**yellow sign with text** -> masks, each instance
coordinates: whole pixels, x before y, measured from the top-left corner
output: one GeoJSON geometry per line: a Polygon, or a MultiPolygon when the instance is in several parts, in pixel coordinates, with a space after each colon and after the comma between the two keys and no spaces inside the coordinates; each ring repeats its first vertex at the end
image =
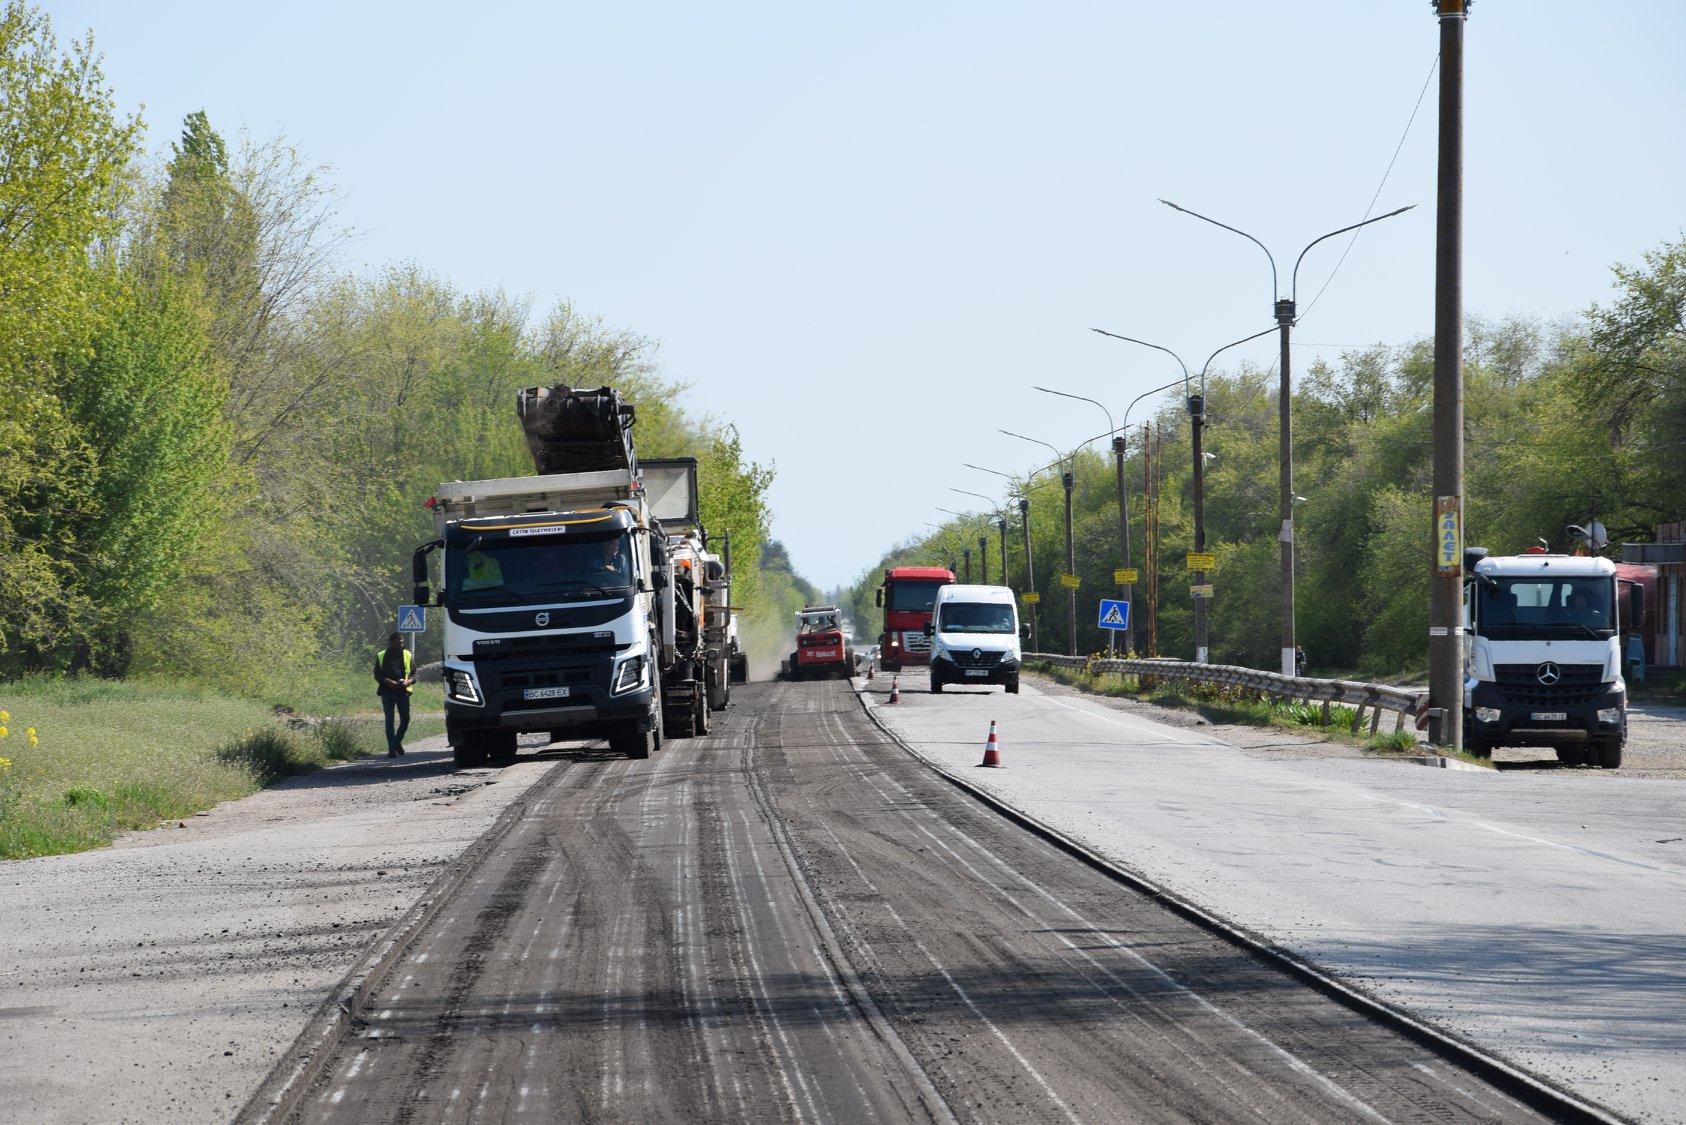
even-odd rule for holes
{"type": "Polygon", "coordinates": [[[1461,509],[1460,496],[1442,496],[1437,498],[1436,513],[1436,568],[1439,575],[1445,577],[1454,577],[1460,575],[1462,570],[1461,509]]]}
{"type": "Polygon", "coordinates": [[[1023,602],[1027,604],[1037,604],[1040,600],[1039,592],[1031,591],[1023,593],[1022,598],[1023,602]]]}
{"type": "Polygon", "coordinates": [[[1114,571],[1114,582],[1121,585],[1132,584],[1139,581],[1139,576],[1138,568],[1119,568],[1114,571]]]}
{"type": "Polygon", "coordinates": [[[1197,553],[1190,552],[1186,558],[1186,566],[1189,571],[1202,571],[1215,569],[1215,555],[1207,552],[1197,553]]]}
{"type": "Polygon", "coordinates": [[[1070,589],[1075,589],[1079,588],[1081,584],[1081,580],[1079,576],[1068,574],[1064,574],[1060,575],[1061,586],[1070,589]]]}

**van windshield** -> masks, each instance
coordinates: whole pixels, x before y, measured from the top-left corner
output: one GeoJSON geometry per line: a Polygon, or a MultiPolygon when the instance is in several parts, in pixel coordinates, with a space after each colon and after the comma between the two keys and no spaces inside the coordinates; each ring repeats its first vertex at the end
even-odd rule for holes
{"type": "Polygon", "coordinates": [[[951,602],[940,606],[937,617],[937,627],[941,632],[1011,634],[1016,631],[1013,608],[1009,605],[994,603],[951,602]]]}

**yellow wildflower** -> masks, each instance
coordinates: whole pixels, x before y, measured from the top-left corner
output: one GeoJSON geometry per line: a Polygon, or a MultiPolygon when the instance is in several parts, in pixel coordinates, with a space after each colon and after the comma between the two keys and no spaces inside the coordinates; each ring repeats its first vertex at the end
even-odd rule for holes
{"type": "Polygon", "coordinates": [[[11,717],[8,711],[0,709],[0,723],[4,723],[9,722],[11,717]]]}
{"type": "Polygon", "coordinates": [[[11,768],[12,762],[8,759],[4,758],[0,758],[0,770],[5,770],[11,768]]]}
{"type": "Polygon", "coordinates": [[[9,733],[8,728],[0,724],[0,739],[7,737],[9,733]]]}

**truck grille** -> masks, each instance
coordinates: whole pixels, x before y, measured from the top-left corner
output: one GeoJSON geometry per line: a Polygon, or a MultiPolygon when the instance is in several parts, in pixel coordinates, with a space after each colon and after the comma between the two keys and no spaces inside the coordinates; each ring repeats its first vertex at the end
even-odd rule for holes
{"type": "Polygon", "coordinates": [[[1506,701],[1523,708],[1553,708],[1564,705],[1590,702],[1603,690],[1601,665],[1555,664],[1548,662],[1540,664],[1503,664],[1495,666],[1496,686],[1506,701]]]}
{"type": "Polygon", "coordinates": [[[999,651],[984,652],[977,650],[958,650],[950,652],[955,666],[962,668],[989,668],[998,665],[1001,661],[1004,654],[999,651]]]}

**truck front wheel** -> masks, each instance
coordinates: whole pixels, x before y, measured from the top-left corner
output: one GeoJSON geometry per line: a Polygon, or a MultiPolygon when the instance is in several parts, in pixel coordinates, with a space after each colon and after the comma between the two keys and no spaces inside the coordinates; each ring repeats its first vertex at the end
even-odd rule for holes
{"type": "Polygon", "coordinates": [[[1597,764],[1604,769],[1615,769],[1621,767],[1623,755],[1623,744],[1621,740],[1611,739],[1598,744],[1596,748],[1597,764]]]}
{"type": "Polygon", "coordinates": [[[490,755],[490,744],[487,736],[497,732],[490,732],[469,730],[462,733],[460,742],[452,747],[454,765],[458,768],[473,768],[484,764],[490,755]]]}

